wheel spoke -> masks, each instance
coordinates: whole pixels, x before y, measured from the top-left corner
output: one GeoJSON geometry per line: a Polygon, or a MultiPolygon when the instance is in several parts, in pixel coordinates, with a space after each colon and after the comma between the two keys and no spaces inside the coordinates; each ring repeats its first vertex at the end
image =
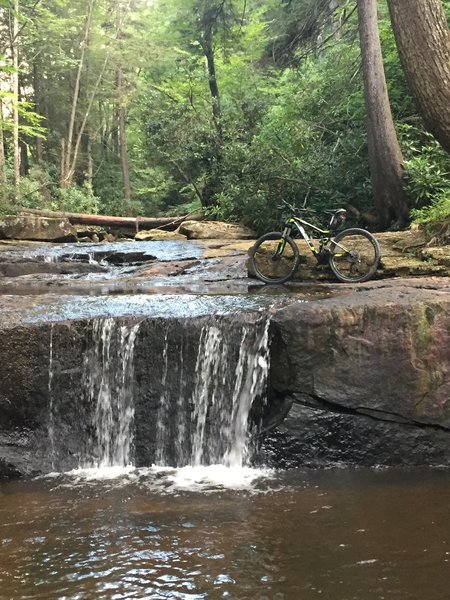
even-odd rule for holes
{"type": "Polygon", "coordinates": [[[255,244],[251,253],[252,265],[255,273],[258,278],[267,283],[281,283],[292,277],[297,266],[298,258],[298,250],[295,244],[290,238],[285,240],[282,237],[281,233],[273,232],[261,237],[255,244]]]}
{"type": "Polygon", "coordinates": [[[363,230],[348,230],[348,232],[342,232],[336,239],[336,243],[331,250],[330,265],[333,271],[338,278],[343,281],[364,281],[373,276],[376,270],[379,259],[379,248],[378,244],[371,234],[363,230]]]}

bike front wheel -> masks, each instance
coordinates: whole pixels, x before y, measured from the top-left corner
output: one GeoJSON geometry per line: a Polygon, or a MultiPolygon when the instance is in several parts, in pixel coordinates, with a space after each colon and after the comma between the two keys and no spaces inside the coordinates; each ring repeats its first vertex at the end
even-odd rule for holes
{"type": "Polygon", "coordinates": [[[353,228],[345,230],[332,239],[329,247],[330,251],[329,264],[332,271],[337,278],[343,282],[363,282],[369,280],[375,275],[379,262],[381,254],[379,244],[373,235],[364,229],[353,228]]]}
{"type": "Polygon", "coordinates": [[[297,246],[293,239],[287,235],[285,238],[281,232],[269,232],[258,239],[255,243],[250,252],[250,258],[254,273],[259,279],[265,283],[283,283],[289,280],[293,275],[299,263],[299,251],[297,246]]]}

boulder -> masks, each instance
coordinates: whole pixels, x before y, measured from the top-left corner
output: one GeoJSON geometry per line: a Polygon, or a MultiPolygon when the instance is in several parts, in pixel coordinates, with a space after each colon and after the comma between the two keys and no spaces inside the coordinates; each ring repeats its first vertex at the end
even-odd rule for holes
{"type": "Polygon", "coordinates": [[[152,229],[148,230],[143,230],[137,232],[134,239],[140,241],[154,241],[177,240],[186,240],[186,236],[178,232],[166,231],[159,229],[152,229]]]}
{"type": "Polygon", "coordinates": [[[97,243],[106,239],[107,233],[104,228],[99,226],[81,225],[75,224],[73,226],[77,233],[78,241],[88,243],[92,242],[97,243]]]}
{"type": "Polygon", "coordinates": [[[0,217],[0,238],[23,240],[52,241],[76,241],[77,237],[76,229],[71,225],[67,218],[54,218],[40,217],[32,215],[22,216],[11,216],[0,217]]]}
{"type": "Polygon", "coordinates": [[[448,289],[428,283],[430,289],[413,288],[408,286],[375,286],[330,299],[325,302],[294,303],[277,313],[272,321],[277,325],[279,350],[275,353],[278,365],[274,382],[276,388],[307,400],[309,404],[325,403],[330,406],[392,420],[401,419],[408,422],[434,425],[450,429],[450,298],[448,289]]]}
{"type": "Polygon", "coordinates": [[[427,286],[419,287],[375,282],[351,293],[319,302],[295,303],[277,312],[272,319],[274,336],[271,351],[271,372],[272,394],[280,399],[290,399],[292,407],[286,419],[269,442],[267,452],[292,465],[329,463],[358,464],[450,464],[448,445],[450,441],[450,311],[449,280],[424,280],[427,286]]]}
{"type": "Polygon", "coordinates": [[[243,225],[212,221],[185,221],[178,227],[178,232],[190,239],[255,239],[255,233],[243,225]]]}

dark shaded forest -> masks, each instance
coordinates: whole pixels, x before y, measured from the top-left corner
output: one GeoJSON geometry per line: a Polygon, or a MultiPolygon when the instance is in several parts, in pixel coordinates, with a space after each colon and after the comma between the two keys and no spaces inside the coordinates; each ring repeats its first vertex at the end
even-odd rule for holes
{"type": "Polygon", "coordinates": [[[376,230],[406,226],[412,221],[450,220],[450,0],[425,0],[413,11],[405,0],[163,0],[1,0],[0,5],[1,74],[0,171],[0,212],[5,214],[31,208],[130,216],[163,216],[203,211],[211,218],[242,222],[261,232],[277,225],[280,197],[299,206],[305,203],[318,209],[345,206],[358,224],[376,230]]]}

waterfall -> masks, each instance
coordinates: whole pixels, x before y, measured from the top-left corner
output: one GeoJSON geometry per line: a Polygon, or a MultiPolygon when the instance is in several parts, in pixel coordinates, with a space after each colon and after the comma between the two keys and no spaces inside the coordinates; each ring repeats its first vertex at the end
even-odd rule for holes
{"type": "Polygon", "coordinates": [[[92,435],[89,444],[88,456],[84,466],[106,467],[111,466],[127,466],[131,461],[133,435],[134,405],[133,391],[134,375],[134,353],[136,336],[139,329],[139,324],[129,325],[112,318],[93,320],[92,329],[92,346],[86,354],[84,364],[84,381],[89,403],[95,407],[93,411],[92,435]]]}
{"type": "Polygon", "coordinates": [[[236,381],[233,393],[232,411],[226,452],[224,458],[227,466],[241,466],[248,461],[248,418],[253,403],[256,398],[265,396],[267,380],[270,365],[269,344],[269,320],[266,320],[261,331],[253,339],[251,330],[245,330],[242,345],[240,351],[238,364],[236,370],[236,381]]]}
{"type": "Polygon", "coordinates": [[[194,466],[205,464],[223,464],[227,466],[243,466],[248,460],[248,418],[254,399],[264,394],[269,366],[268,343],[269,320],[261,323],[248,324],[241,326],[237,359],[228,333],[226,329],[219,329],[215,325],[203,327],[197,358],[196,381],[193,397],[194,409],[191,463],[194,466]]]}
{"type": "Polygon", "coordinates": [[[165,461],[165,449],[169,442],[169,421],[170,417],[169,410],[169,399],[166,386],[169,365],[168,360],[168,337],[169,329],[166,327],[163,344],[163,351],[162,355],[163,365],[161,381],[162,392],[159,401],[156,424],[156,462],[162,465],[165,461]]]}
{"type": "Polygon", "coordinates": [[[197,319],[145,319],[136,324],[136,320],[112,318],[93,319],[77,331],[76,341],[81,363],[75,360],[67,370],[55,352],[56,330],[50,332],[48,394],[48,435],[52,466],[71,466],[75,460],[81,468],[125,467],[130,465],[179,467],[217,465],[239,467],[248,465],[250,457],[249,440],[254,419],[250,414],[253,406],[260,406],[265,399],[269,362],[269,320],[259,317],[252,323],[248,317],[237,319],[210,316],[197,319]],[[68,380],[74,383],[66,393],[61,384],[68,380]],[[80,384],[74,378],[79,363],[80,384]]]}
{"type": "Polygon", "coordinates": [[[232,323],[211,318],[202,328],[195,349],[191,346],[184,349],[181,341],[177,353],[168,352],[168,329],[166,332],[162,354],[161,389],[157,414],[156,435],[156,464],[177,466],[221,464],[228,466],[244,466],[249,458],[248,440],[249,414],[254,400],[264,397],[269,367],[268,340],[269,320],[261,320],[254,323],[232,323]],[[184,354],[194,350],[196,354],[195,369],[185,372],[184,354]],[[172,386],[168,385],[167,372],[173,373],[172,386]]]}

